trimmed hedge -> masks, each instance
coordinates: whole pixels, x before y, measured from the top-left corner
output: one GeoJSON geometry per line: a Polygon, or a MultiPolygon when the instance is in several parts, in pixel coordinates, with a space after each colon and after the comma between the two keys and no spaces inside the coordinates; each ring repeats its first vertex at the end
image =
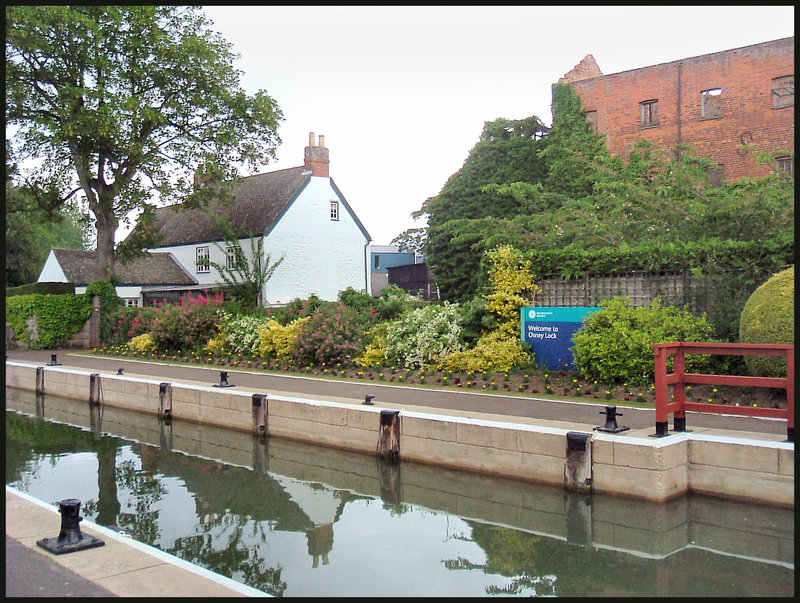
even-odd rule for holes
{"type": "Polygon", "coordinates": [[[67,343],[72,336],[79,332],[92,313],[91,296],[73,293],[60,295],[44,294],[20,295],[6,298],[6,320],[13,326],[17,339],[28,340],[32,349],[46,349],[59,347],[67,343]],[[32,334],[28,333],[27,321],[35,315],[38,319],[38,337],[33,341],[29,341],[32,334]]]}
{"type": "Polygon", "coordinates": [[[583,276],[588,272],[600,274],[611,274],[636,270],[657,272],[661,271],[706,268],[710,266],[727,269],[748,268],[759,265],[774,270],[794,261],[794,240],[791,236],[763,241],[740,241],[713,239],[677,244],[662,244],[593,248],[579,248],[572,246],[558,249],[529,251],[525,256],[532,261],[533,269],[539,277],[551,275],[567,279],[583,276]]]}
{"type": "MultiPolygon", "coordinates": [[[[759,287],[748,299],[741,314],[739,342],[745,343],[794,344],[794,265],[792,267],[773,276],[759,287]]],[[[786,377],[786,360],[782,358],[758,356],[748,356],[744,358],[749,370],[754,376],[786,377]]]]}
{"type": "Polygon", "coordinates": [[[6,297],[22,295],[41,294],[75,294],[75,287],[74,283],[53,282],[36,282],[14,287],[6,287],[6,297]]]}

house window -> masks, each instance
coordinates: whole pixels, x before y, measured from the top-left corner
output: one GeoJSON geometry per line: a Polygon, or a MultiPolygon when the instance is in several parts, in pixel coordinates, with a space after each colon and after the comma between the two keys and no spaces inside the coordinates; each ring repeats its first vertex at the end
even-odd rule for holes
{"type": "Polygon", "coordinates": [[[649,100],[640,103],[641,119],[641,127],[644,128],[654,127],[659,125],[658,114],[658,100],[649,100]]]}
{"type": "Polygon", "coordinates": [[[719,164],[709,169],[708,176],[709,174],[709,186],[712,188],[718,188],[722,186],[724,182],[724,165],[719,164]]]}
{"type": "Polygon", "coordinates": [[[794,106],[794,75],[789,75],[772,79],[772,90],[773,108],[780,108],[794,106]]]}
{"type": "Polygon", "coordinates": [[[126,307],[138,307],[139,305],[139,298],[137,297],[135,298],[124,298],[124,300],[126,307]]]}
{"type": "Polygon", "coordinates": [[[794,179],[794,160],[793,156],[783,156],[776,158],[777,169],[777,173],[781,176],[788,179],[794,179]]]}
{"type": "Polygon", "coordinates": [[[585,119],[588,125],[589,131],[596,134],[598,132],[597,121],[597,110],[592,110],[590,111],[585,111],[584,114],[585,119]]]}
{"type": "Polygon", "coordinates": [[[196,247],[196,273],[210,273],[209,256],[209,246],[196,247]]]}
{"type": "Polygon", "coordinates": [[[330,219],[335,221],[339,221],[339,201],[330,201],[330,219]]]}
{"type": "Polygon", "coordinates": [[[722,89],[718,88],[701,91],[702,106],[702,119],[714,119],[722,117],[722,89]]]}
{"type": "Polygon", "coordinates": [[[374,258],[374,269],[376,270],[380,269],[380,257],[379,255],[375,255],[374,258]]]}
{"type": "Polygon", "coordinates": [[[237,247],[226,247],[226,267],[230,270],[235,269],[237,264],[237,247]]]}

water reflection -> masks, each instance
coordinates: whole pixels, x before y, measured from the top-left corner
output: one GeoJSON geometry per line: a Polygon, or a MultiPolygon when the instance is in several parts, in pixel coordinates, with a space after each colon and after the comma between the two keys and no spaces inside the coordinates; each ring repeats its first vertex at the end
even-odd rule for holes
{"type": "Polygon", "coordinates": [[[26,413],[6,412],[6,483],[50,503],[73,497],[83,501],[82,513],[87,519],[128,532],[140,540],[271,594],[293,596],[477,596],[481,595],[634,596],[794,596],[794,511],[689,496],[663,505],[566,492],[561,489],[404,462],[392,464],[370,456],[135,414],[51,396],[41,401],[34,393],[7,389],[7,406],[26,413]]]}

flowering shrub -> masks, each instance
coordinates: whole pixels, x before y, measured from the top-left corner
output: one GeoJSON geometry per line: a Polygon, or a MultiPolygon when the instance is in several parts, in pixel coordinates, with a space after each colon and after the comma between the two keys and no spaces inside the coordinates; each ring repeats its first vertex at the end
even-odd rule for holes
{"type": "Polygon", "coordinates": [[[299,334],[303,326],[311,318],[309,317],[295,319],[285,327],[275,320],[270,320],[266,325],[262,324],[258,326],[259,338],[259,343],[257,349],[259,355],[266,358],[275,358],[281,360],[292,360],[295,340],[299,334]]]}
{"type": "Polygon", "coordinates": [[[257,316],[247,314],[235,316],[223,309],[217,309],[218,320],[217,327],[220,333],[214,341],[224,343],[218,351],[243,354],[258,354],[260,345],[259,328],[266,322],[257,316]]]}
{"type": "Polygon", "coordinates": [[[497,320],[493,328],[482,335],[473,349],[463,352],[458,351],[449,355],[442,363],[445,368],[455,371],[475,371],[491,369],[505,371],[532,363],[533,357],[521,342],[519,331],[520,308],[527,304],[532,304],[533,296],[541,290],[534,282],[530,261],[524,261],[516,250],[507,244],[490,251],[487,255],[492,266],[489,271],[489,279],[493,289],[486,297],[485,310],[495,316],[497,320]]]}
{"type": "Polygon", "coordinates": [[[438,365],[441,358],[449,354],[463,349],[461,334],[461,316],[458,309],[458,305],[445,302],[443,306],[431,305],[413,310],[389,324],[386,335],[386,357],[408,368],[422,368],[428,364],[438,365]]]}
{"type": "Polygon", "coordinates": [[[369,325],[369,318],[363,314],[340,303],[324,305],[303,324],[293,346],[293,355],[296,362],[301,364],[332,365],[340,363],[344,366],[352,365],[355,358],[362,354],[367,344],[365,333],[369,325]]]}
{"type": "Polygon", "coordinates": [[[282,325],[287,325],[298,318],[302,318],[309,317],[316,313],[319,309],[330,304],[312,293],[307,300],[296,298],[286,305],[278,308],[269,308],[267,311],[267,317],[275,320],[282,325]]]}
{"type": "Polygon", "coordinates": [[[119,309],[115,319],[112,324],[110,345],[123,345],[135,337],[151,331],[153,323],[160,310],[158,307],[125,307],[119,309]]]}
{"type": "Polygon", "coordinates": [[[150,352],[156,350],[156,345],[151,334],[145,333],[132,338],[128,344],[129,348],[141,352],[150,352]]]}
{"type": "Polygon", "coordinates": [[[367,334],[368,340],[371,342],[367,345],[363,355],[355,359],[356,364],[363,367],[376,366],[382,366],[386,364],[388,360],[387,353],[387,334],[390,322],[380,322],[372,327],[367,334]]]}
{"type": "Polygon", "coordinates": [[[180,306],[164,306],[153,322],[151,333],[157,347],[160,351],[193,351],[201,349],[215,333],[216,325],[218,321],[217,307],[222,301],[221,295],[210,298],[202,295],[196,298],[182,299],[180,306]]]}
{"type": "Polygon", "coordinates": [[[456,351],[443,358],[441,364],[443,368],[456,372],[474,372],[494,370],[503,371],[529,364],[532,359],[531,355],[525,348],[519,338],[515,339],[503,339],[497,330],[482,337],[474,348],[464,351],[456,351]]]}

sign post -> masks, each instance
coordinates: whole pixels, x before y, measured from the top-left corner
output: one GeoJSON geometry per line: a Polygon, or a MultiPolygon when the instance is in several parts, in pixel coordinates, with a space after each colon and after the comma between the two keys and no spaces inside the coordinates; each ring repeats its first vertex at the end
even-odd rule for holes
{"type": "Polygon", "coordinates": [[[521,307],[521,333],[522,341],[529,343],[536,357],[537,362],[544,365],[551,370],[570,370],[575,369],[573,352],[569,349],[573,346],[573,336],[582,327],[585,317],[592,313],[601,309],[600,307],[521,307]]]}

